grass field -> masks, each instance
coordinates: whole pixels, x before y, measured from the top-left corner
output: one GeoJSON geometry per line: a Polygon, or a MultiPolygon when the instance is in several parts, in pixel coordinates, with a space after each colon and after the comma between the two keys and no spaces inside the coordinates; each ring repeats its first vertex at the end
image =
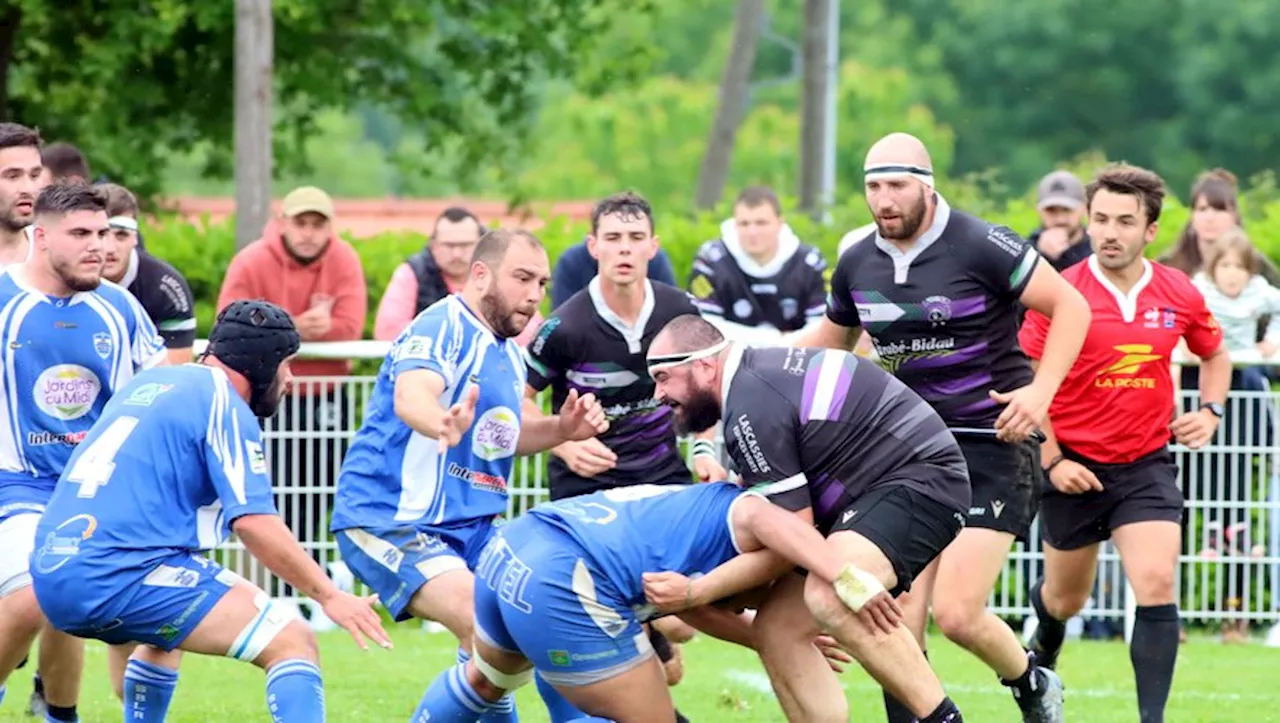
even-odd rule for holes
{"type": "MultiPolygon", "coordinates": [[[[414,624],[394,629],[395,650],[361,652],[343,632],[321,635],[322,661],[326,679],[329,721],[343,723],[407,721],[427,683],[446,665],[453,663],[454,647],[447,635],[425,633],[414,624]]],[[[1225,646],[1211,638],[1195,639],[1181,647],[1178,671],[1167,719],[1170,723],[1203,723],[1248,721],[1280,721],[1280,651],[1259,646],[1225,646]]],[[[686,646],[686,680],[673,691],[679,708],[695,723],[734,721],[761,722],[783,720],[758,661],[747,651],[703,637],[686,646]]],[[[1127,647],[1121,643],[1070,642],[1059,667],[1067,684],[1068,720],[1083,723],[1131,722],[1137,718],[1127,647]]],[[[169,720],[174,723],[270,721],[264,706],[263,675],[251,666],[226,660],[193,657],[186,660],[169,720]]],[[[938,639],[931,642],[931,658],[969,722],[996,723],[1018,720],[1015,706],[991,673],[948,642],[938,639]]],[[[103,647],[90,644],[81,707],[83,723],[119,723],[122,714],[108,687],[103,647]]],[[[843,675],[855,721],[884,721],[879,689],[858,669],[843,675]]],[[[30,721],[21,714],[31,687],[29,667],[15,674],[0,712],[0,721],[30,721]]],[[[531,685],[518,694],[523,721],[542,722],[548,720],[531,685]]]]}

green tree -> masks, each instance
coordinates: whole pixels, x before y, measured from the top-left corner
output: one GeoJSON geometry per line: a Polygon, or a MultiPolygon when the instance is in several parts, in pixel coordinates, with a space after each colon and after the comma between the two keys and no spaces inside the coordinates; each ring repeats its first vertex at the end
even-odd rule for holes
{"type": "MultiPolygon", "coordinates": [[[[508,168],[530,126],[544,80],[557,77],[610,78],[624,83],[642,69],[645,56],[614,46],[595,53],[613,23],[647,13],[649,3],[626,0],[512,0],[500,3],[459,0],[275,0],[276,153],[282,173],[307,169],[307,139],[316,134],[322,111],[376,105],[402,120],[425,146],[459,159],[451,173],[466,174],[486,163],[508,168]]],[[[4,31],[0,33],[0,117],[40,127],[47,139],[72,141],[87,151],[95,168],[145,193],[156,191],[167,155],[200,148],[207,174],[228,176],[232,135],[234,3],[162,0],[141,4],[115,0],[14,0],[3,13],[4,31]]]]}

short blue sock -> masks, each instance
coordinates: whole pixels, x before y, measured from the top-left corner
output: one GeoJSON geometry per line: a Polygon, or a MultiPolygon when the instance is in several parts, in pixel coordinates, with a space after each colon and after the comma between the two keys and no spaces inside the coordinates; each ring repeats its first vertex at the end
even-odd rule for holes
{"type": "Polygon", "coordinates": [[[590,716],[578,709],[539,674],[535,676],[537,688],[547,708],[551,723],[571,723],[582,720],[593,720],[590,716]]]}
{"type": "Polygon", "coordinates": [[[466,663],[461,663],[441,673],[432,683],[425,693],[411,719],[411,723],[477,723],[485,713],[491,709],[492,705],[478,694],[466,679],[466,663]]]}
{"type": "Polygon", "coordinates": [[[299,659],[289,659],[276,664],[267,673],[266,689],[268,706],[274,723],[325,723],[325,702],[322,678],[319,668],[313,663],[299,659]]]}
{"type": "Polygon", "coordinates": [[[127,664],[124,679],[123,695],[125,720],[146,723],[164,723],[178,680],[178,671],[173,670],[141,661],[130,659],[127,664]]]}
{"type": "MultiPolygon", "coordinates": [[[[491,705],[487,712],[480,717],[479,723],[518,723],[519,719],[513,694],[508,693],[491,705]]],[[[456,662],[463,665],[471,659],[469,652],[462,648],[458,648],[456,655],[456,662]]]]}

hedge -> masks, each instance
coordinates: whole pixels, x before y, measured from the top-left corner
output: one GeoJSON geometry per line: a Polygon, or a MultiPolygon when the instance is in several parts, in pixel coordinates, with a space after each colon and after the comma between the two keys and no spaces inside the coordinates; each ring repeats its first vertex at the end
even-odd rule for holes
{"type": "MultiPolygon", "coordinates": [[[[204,337],[213,321],[217,296],[225,271],[234,252],[234,221],[189,223],[174,217],[143,225],[148,251],[169,262],[186,275],[195,296],[200,337],[204,337]]],[[[366,324],[366,338],[371,338],[375,311],[384,288],[397,265],[427,242],[423,235],[415,232],[391,232],[360,239],[348,238],[361,256],[368,286],[370,311],[366,324]]],[[[729,214],[728,209],[696,216],[657,215],[657,233],[681,280],[687,277],[696,250],[704,241],[717,237],[720,224],[729,214]]],[[[786,219],[802,240],[819,247],[834,264],[837,246],[844,233],[871,220],[863,199],[855,198],[833,211],[831,225],[816,223],[801,214],[789,214],[786,219]]],[[[1255,244],[1273,260],[1280,260],[1280,200],[1269,199],[1245,208],[1246,228],[1255,244]]],[[[998,209],[984,209],[979,199],[952,200],[954,207],[973,210],[989,220],[1006,225],[1020,233],[1027,234],[1039,224],[1033,202],[1024,198],[998,209]]],[[[564,249],[581,241],[589,230],[587,223],[555,217],[536,233],[548,248],[553,263],[564,249]]],[[[1147,253],[1153,257],[1169,248],[1189,218],[1187,209],[1175,199],[1167,200],[1158,237],[1147,253]]]]}

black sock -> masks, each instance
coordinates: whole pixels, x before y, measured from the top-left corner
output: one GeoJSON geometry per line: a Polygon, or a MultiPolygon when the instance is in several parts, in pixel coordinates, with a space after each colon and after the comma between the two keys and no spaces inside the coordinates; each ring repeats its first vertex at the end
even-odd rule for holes
{"type": "MultiPolygon", "coordinates": [[[[883,691],[883,696],[887,719],[887,723],[917,723],[916,717],[910,710],[887,691],[883,691]]],[[[926,659],[928,659],[928,655],[927,651],[922,651],[926,659]]]]}
{"type": "Polygon", "coordinates": [[[1141,723],[1162,723],[1174,672],[1179,643],[1179,616],[1176,603],[1157,606],[1139,606],[1136,610],[1136,618],[1130,645],[1130,657],[1134,669],[1141,723]]]}
{"type": "Polygon", "coordinates": [[[44,688],[43,681],[38,672],[33,678],[33,691],[43,699],[44,694],[44,688]]]}
{"type": "Polygon", "coordinates": [[[1056,666],[1057,659],[1065,640],[1066,624],[1052,616],[1047,610],[1042,597],[1043,578],[1040,578],[1031,588],[1029,596],[1037,617],[1037,627],[1031,642],[1031,647],[1037,658],[1037,664],[1051,669],[1056,666]]]}
{"type": "Polygon", "coordinates": [[[47,708],[47,716],[55,720],[60,721],[72,722],[78,720],[77,715],[77,710],[76,706],[65,707],[61,707],[49,705],[47,708]]]}
{"type": "Polygon", "coordinates": [[[920,720],[920,723],[963,723],[963,719],[959,710],[949,697],[946,697],[932,713],[920,720]]]}
{"type": "Polygon", "coordinates": [[[680,711],[676,710],[676,723],[691,723],[688,718],[683,715],[680,711]]]}
{"type": "Polygon", "coordinates": [[[1013,689],[1015,697],[1021,702],[1030,700],[1042,694],[1045,682],[1037,670],[1032,657],[1029,661],[1027,669],[1018,678],[1010,680],[1001,680],[1002,684],[1013,689]]]}

